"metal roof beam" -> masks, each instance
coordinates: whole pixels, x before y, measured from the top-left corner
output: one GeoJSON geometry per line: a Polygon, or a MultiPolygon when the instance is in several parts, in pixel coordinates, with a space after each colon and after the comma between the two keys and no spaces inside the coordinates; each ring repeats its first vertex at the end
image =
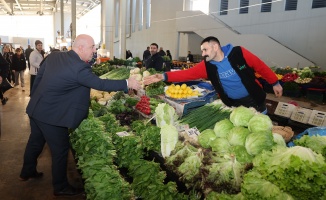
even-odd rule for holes
{"type": "Polygon", "coordinates": [[[7,3],[5,2],[7,1],[1,0],[0,0],[4,6],[7,10],[8,11],[7,14],[12,15],[13,15],[13,9],[11,9],[7,3]]]}

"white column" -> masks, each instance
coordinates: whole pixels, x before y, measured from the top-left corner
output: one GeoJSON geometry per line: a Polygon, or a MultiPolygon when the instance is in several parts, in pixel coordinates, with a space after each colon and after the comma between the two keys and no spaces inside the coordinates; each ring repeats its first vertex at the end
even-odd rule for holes
{"type": "Polygon", "coordinates": [[[110,58],[113,59],[114,55],[114,32],[115,28],[114,17],[115,19],[114,10],[115,10],[114,7],[115,7],[114,2],[113,0],[102,0],[101,15],[101,43],[104,44],[105,44],[105,48],[110,52],[110,58]]]}
{"type": "Polygon", "coordinates": [[[71,36],[70,34],[71,38],[71,42],[73,42],[76,37],[76,0],[71,0],[71,34],[70,32],[71,36]]]}
{"type": "Polygon", "coordinates": [[[126,20],[127,22],[126,18],[127,6],[126,0],[120,0],[120,8],[119,19],[120,17],[119,26],[119,30],[120,28],[119,35],[119,42],[120,40],[119,47],[119,54],[121,59],[125,59],[126,57],[126,25],[127,27],[126,20]]]}

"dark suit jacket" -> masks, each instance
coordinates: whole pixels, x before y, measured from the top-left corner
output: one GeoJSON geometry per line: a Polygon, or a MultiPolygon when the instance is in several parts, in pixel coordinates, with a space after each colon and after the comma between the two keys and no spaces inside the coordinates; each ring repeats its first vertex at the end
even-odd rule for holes
{"type": "Polygon", "coordinates": [[[77,54],[72,50],[67,52],[54,52],[47,56],[42,64],[34,82],[31,94],[31,98],[27,108],[27,114],[37,120],[52,125],[73,128],[78,127],[82,120],[87,117],[89,108],[90,92],[90,88],[105,91],[110,91],[127,90],[127,84],[126,80],[107,80],[101,79],[92,73],[91,66],[87,63],[81,60],[77,54]]]}

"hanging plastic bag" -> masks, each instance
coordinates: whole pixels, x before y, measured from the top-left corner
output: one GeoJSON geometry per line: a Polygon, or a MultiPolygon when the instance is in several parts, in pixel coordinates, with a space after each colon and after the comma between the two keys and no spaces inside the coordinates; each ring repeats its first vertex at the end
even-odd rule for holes
{"type": "Polygon", "coordinates": [[[7,78],[3,79],[2,83],[0,85],[0,89],[2,93],[4,93],[8,90],[12,88],[13,88],[13,87],[10,82],[9,82],[7,78]]]}

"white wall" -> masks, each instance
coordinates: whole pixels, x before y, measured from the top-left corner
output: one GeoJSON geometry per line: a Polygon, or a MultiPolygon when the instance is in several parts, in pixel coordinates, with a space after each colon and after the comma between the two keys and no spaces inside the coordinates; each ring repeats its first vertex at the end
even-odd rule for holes
{"type": "MultiPolygon", "coordinates": [[[[326,69],[326,57],[324,52],[326,52],[326,8],[311,9],[312,0],[298,0],[297,10],[291,11],[284,11],[285,5],[285,0],[283,1],[272,3],[272,11],[269,13],[260,13],[260,6],[249,7],[249,14],[238,14],[239,10],[233,10],[228,12],[228,15],[218,16],[222,21],[226,23],[234,29],[243,34],[264,34],[275,39],[284,45],[302,55],[325,69],[326,69]]],[[[211,0],[210,12],[213,13],[219,10],[220,2],[219,0],[211,0]]],[[[239,8],[239,1],[229,1],[229,9],[239,8]]],[[[262,0],[251,0],[249,2],[251,6],[260,4],[262,0]]]]}

